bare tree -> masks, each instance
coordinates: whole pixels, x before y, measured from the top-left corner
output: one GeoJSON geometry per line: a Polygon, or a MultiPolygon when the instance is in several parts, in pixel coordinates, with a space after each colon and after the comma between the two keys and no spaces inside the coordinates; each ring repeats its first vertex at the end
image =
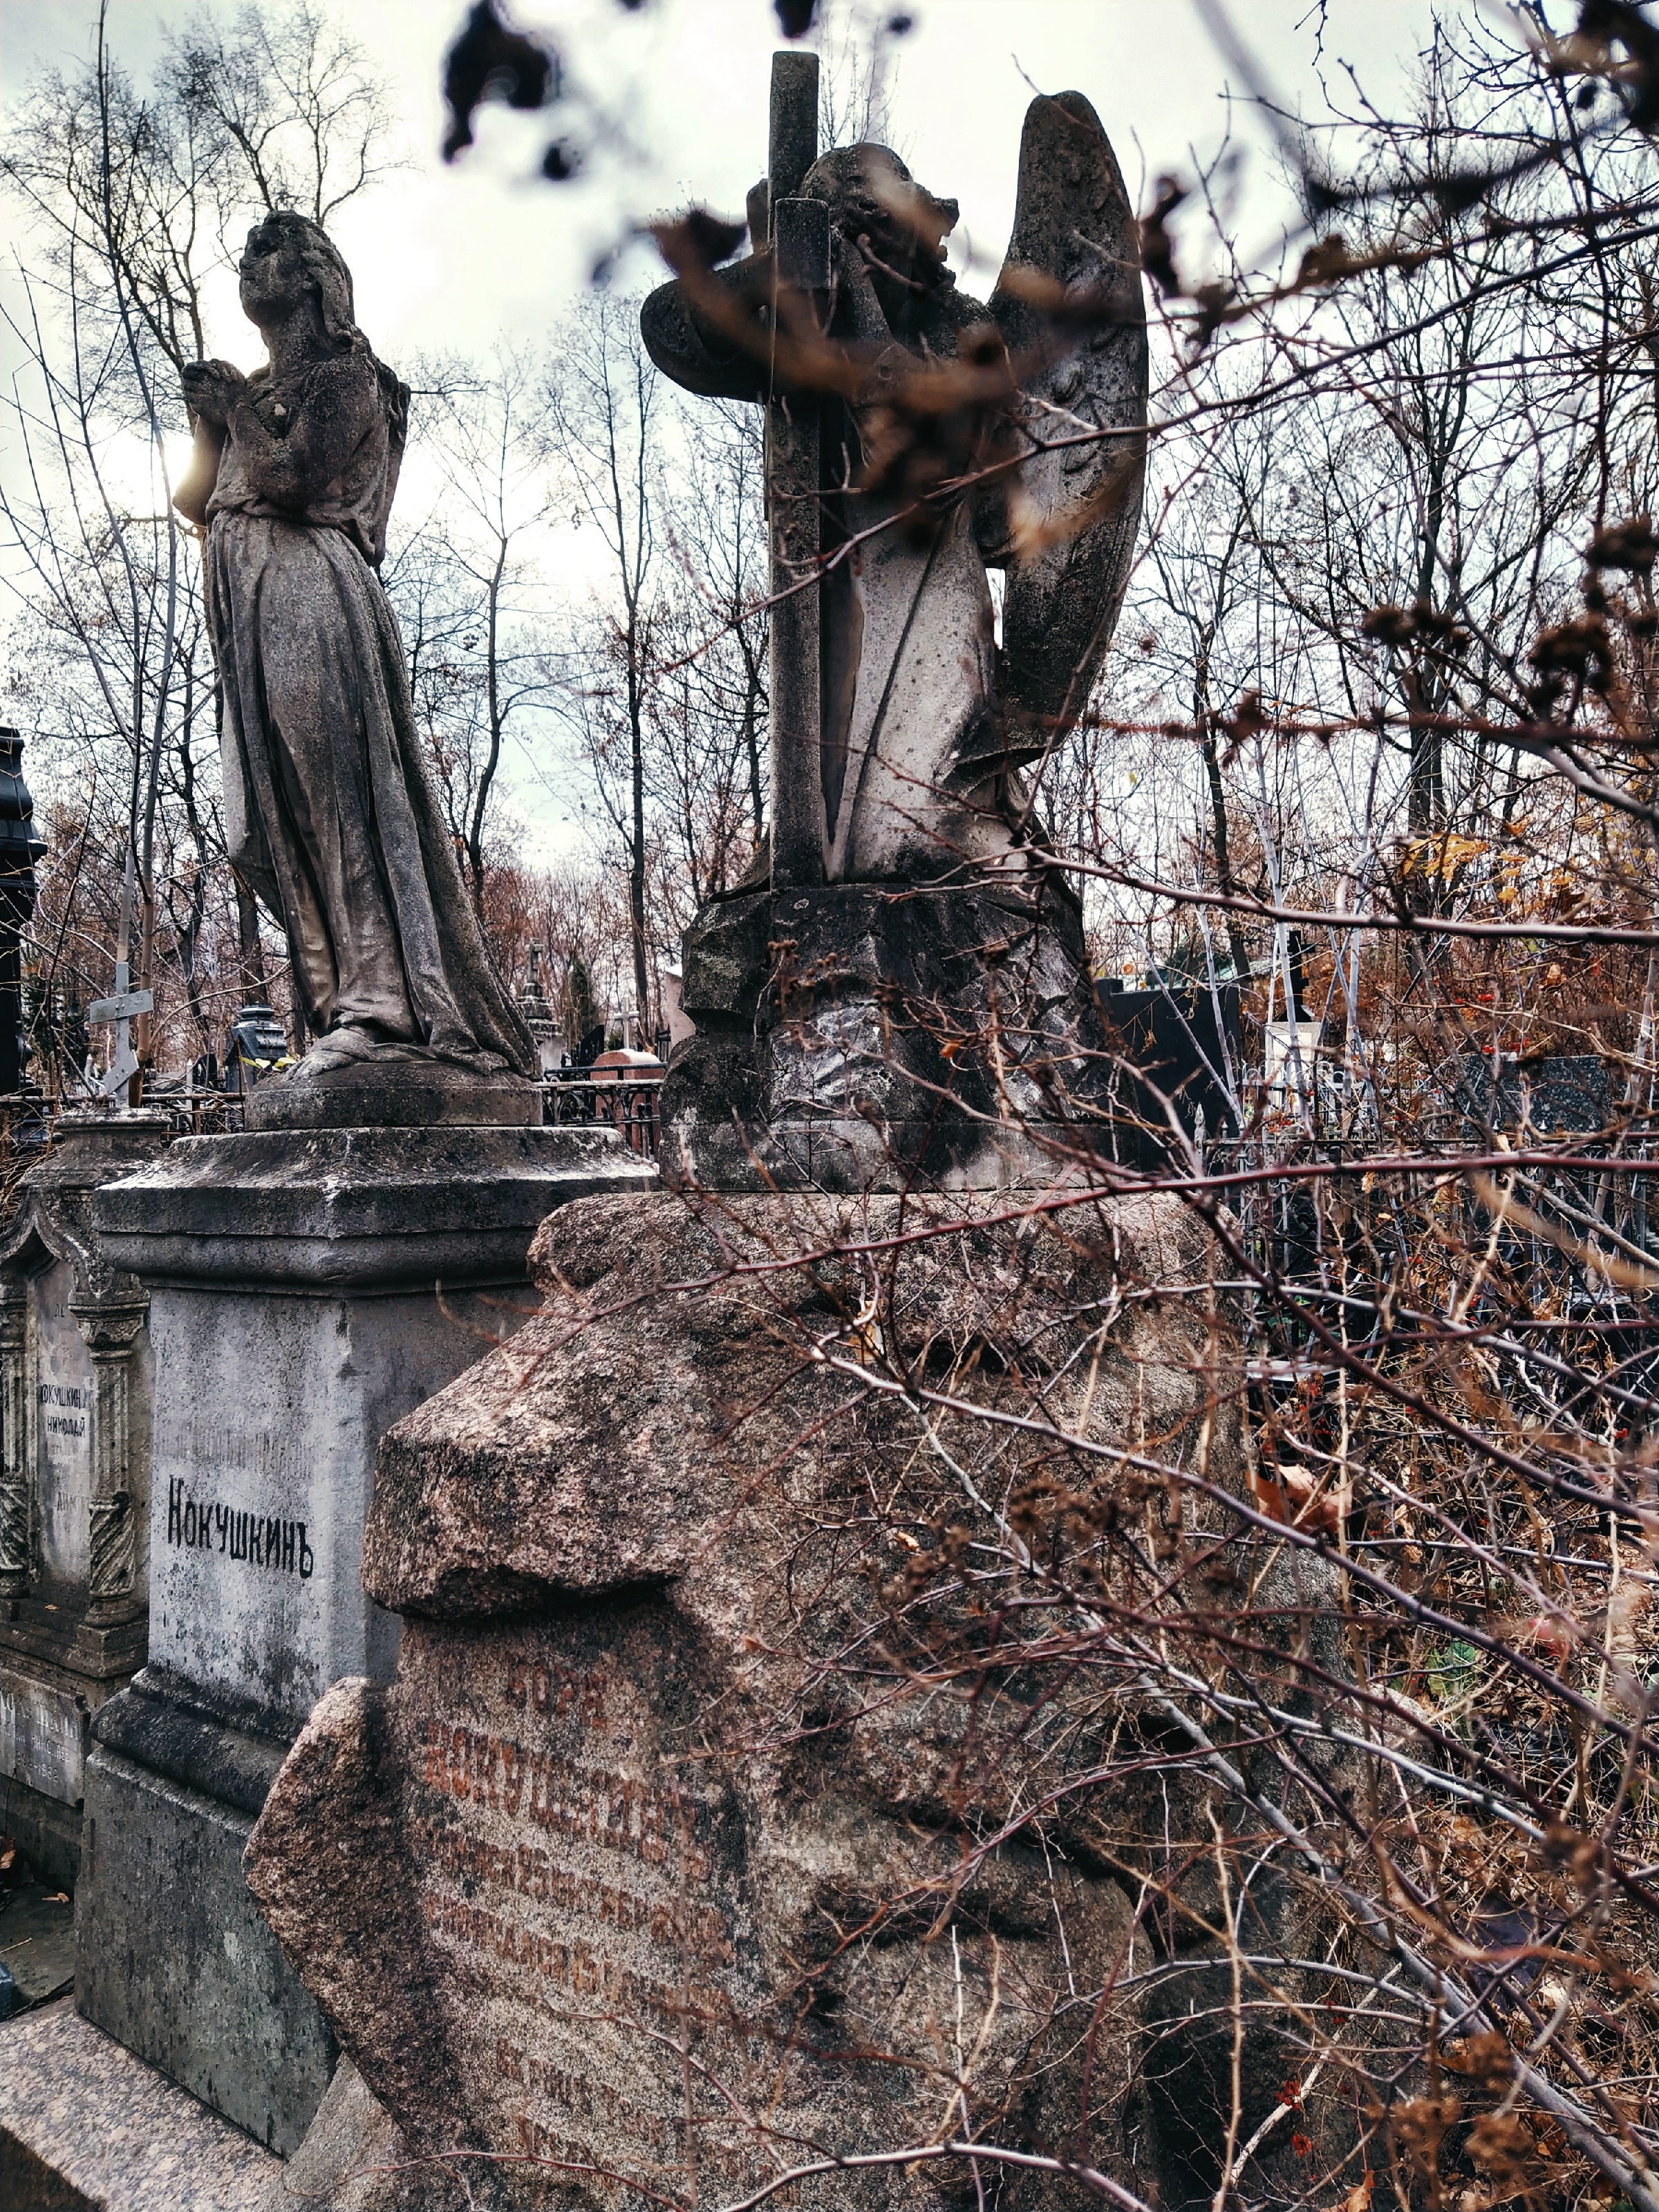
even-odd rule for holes
{"type": "Polygon", "coordinates": [[[522,356],[502,349],[486,368],[429,363],[416,371],[422,402],[417,422],[437,463],[442,489],[439,505],[422,526],[397,546],[388,565],[386,582],[401,617],[416,708],[430,740],[452,827],[479,911],[483,912],[489,813],[507,741],[558,682],[559,659],[539,604],[538,581],[526,549],[545,522],[547,397],[540,368],[522,356]]]}
{"type": "Polygon", "coordinates": [[[636,302],[600,292],[567,325],[550,378],[549,449],[577,526],[592,532],[604,558],[604,580],[586,611],[586,677],[568,691],[565,709],[591,769],[604,817],[623,850],[627,873],[635,1001],[641,1020],[649,1021],[653,975],[647,900],[650,846],[647,815],[647,764],[649,698],[659,658],[661,575],[659,514],[659,379],[640,336],[636,302]]]}
{"type": "Polygon", "coordinates": [[[398,166],[387,151],[389,109],[385,86],[363,46],[317,0],[289,0],[280,10],[252,4],[241,7],[228,33],[204,15],[172,37],[160,88],[212,164],[224,163],[241,187],[237,214],[252,195],[264,212],[290,206],[323,225],[342,205],[398,166]]]}
{"type": "Polygon", "coordinates": [[[715,405],[684,410],[683,456],[662,477],[659,494],[669,556],[664,562],[658,678],[652,686],[647,780],[678,854],[691,908],[732,886],[760,847],[764,830],[768,651],[762,434],[755,410],[715,405]]]}

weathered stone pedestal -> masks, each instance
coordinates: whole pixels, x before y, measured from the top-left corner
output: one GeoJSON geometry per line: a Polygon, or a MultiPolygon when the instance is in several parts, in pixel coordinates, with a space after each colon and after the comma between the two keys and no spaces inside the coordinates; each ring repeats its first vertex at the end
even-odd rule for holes
{"type": "Polygon", "coordinates": [[[14,1836],[44,1878],[69,1887],[77,1880],[88,1719],[143,1662],[146,1644],[151,1354],[145,1328],[148,1296],[135,1277],[110,1258],[91,1222],[92,1194],[100,1184],[150,1163],[170,1141],[165,1115],[63,1115],[49,1151],[24,1176],[0,1238],[0,1828],[14,1836]]]}
{"type": "MultiPolygon", "coordinates": [[[[1040,1449],[1026,1478],[973,1413],[921,1410],[856,1378],[909,1367],[997,1415],[1032,1403],[1004,1363],[1013,1343],[1038,1344],[1051,1414],[1127,1453],[1170,1454],[1225,1484],[1243,1480],[1234,1351],[1197,1300],[1164,1311],[1117,1296],[1143,1282],[1203,1279],[1203,1238],[1171,1200],[1020,1221],[990,1194],[958,1201],[887,1197],[585,1202],[548,1222],[532,1254],[549,1310],[387,1436],[365,1542],[365,1582],[406,1624],[393,1683],[341,1682],[318,1707],[268,1799],[248,1852],[249,1883],[353,2061],[289,2179],[283,2206],[720,2204],[813,2160],[925,2147],[966,2130],[1123,2170],[1130,2124],[1128,2041],[1098,2027],[1103,1990],[1148,1963],[1118,1838],[1136,1815],[1088,1788],[1120,1719],[1081,1676],[1043,1682],[975,1657],[988,1618],[968,1571],[1002,1541],[972,1490],[977,1468],[1005,1494],[1045,1473],[1040,1449]]],[[[947,2158],[918,2191],[897,2163],[818,2177],[793,2201],[828,2208],[975,2203],[973,2175],[947,2158]]],[[[1162,1486],[1125,1486],[1112,1461],[1073,1470],[1076,1514],[1123,1512],[1146,1534],[1162,1523],[1162,1486]]],[[[1097,2202],[1080,2185],[985,2167],[1003,2205],[1097,2202]]]]}
{"type": "Polygon", "coordinates": [[[655,1172],[604,1130],[451,1125],[430,1128],[280,1129],[179,1141],[161,1161],[100,1191],[95,1217],[106,1248],[149,1292],[156,1382],[150,1540],[152,1607],[148,1666],[97,1717],[88,1774],[86,1860],[80,1899],[77,2000],[88,2017],[274,2149],[295,2147],[326,2087],[335,2054],[327,2027],[275,1946],[243,1886],[240,1856],[272,1777],[316,1700],[343,1674],[384,1679],[394,1666],[399,1624],[364,1594],[359,1565],[375,1448],[386,1429],[441,1388],[522,1317],[525,1252],[538,1221],[574,1196],[650,1188],[655,1172]]]}
{"type": "Polygon", "coordinates": [[[963,884],[840,884],[759,890],[706,906],[685,936],[682,1003],[697,1033],[674,1051],[664,1095],[665,1169],[670,1178],[714,1189],[815,1188],[844,1192],[914,1188],[983,1189],[1050,1182],[1056,1146],[1101,1144],[1110,1069],[1085,956],[1080,908],[1062,877],[1034,867],[1005,880],[963,884]]]}

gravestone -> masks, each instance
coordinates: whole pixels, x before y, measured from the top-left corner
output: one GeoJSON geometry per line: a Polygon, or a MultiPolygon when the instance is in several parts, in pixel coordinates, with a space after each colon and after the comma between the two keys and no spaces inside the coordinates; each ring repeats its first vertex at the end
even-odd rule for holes
{"type": "Polygon", "coordinates": [[[426,1129],[268,1130],[179,1140],[161,1160],[100,1190],[95,1218],[104,1246],[148,1291],[156,1389],[149,1528],[152,1608],[147,1664],[95,1717],[87,1773],[85,1856],[78,1917],[77,2001],[88,2018],[276,2150],[296,2147],[329,2081],[334,2047],[325,2024],[277,1951],[244,1888],[240,1858],[271,1779],[315,1701],[343,1674],[385,1677],[394,1665],[398,1623],[364,1593],[359,1562],[374,1451],[386,1429],[453,1378],[520,1317],[525,1253],[537,1222],[573,1196],[652,1188],[656,1171],[605,1131],[453,1126],[426,1129]]]}
{"type": "Polygon", "coordinates": [[[1147,990],[1097,988],[1103,1027],[1115,1063],[1109,1088],[1112,1155],[1125,1162],[1158,1172],[1182,1157],[1170,1118],[1183,1135],[1196,1143],[1237,1137],[1239,1127],[1237,1103],[1245,1081],[1238,985],[1225,981],[1212,989],[1159,986],[1147,990]]]}
{"type": "MultiPolygon", "coordinates": [[[[76,1994],[87,2017],[270,2148],[297,2146],[328,2084],[335,2052],[330,2030],[252,1905],[240,1859],[270,1782],[313,1704],[341,1674],[382,1677],[394,1666],[398,1623],[363,1590],[360,1547],[378,1440],[521,1318],[526,1249],[538,1222],[574,1196],[652,1189],[657,1170],[606,1130],[544,1127],[534,1042],[495,969],[482,914],[463,879],[410,696],[396,620],[378,575],[409,426],[410,393],[356,325],[351,272],[319,222],[279,208],[251,231],[238,265],[240,303],[269,356],[248,375],[221,359],[190,362],[182,374],[195,447],[174,501],[204,533],[205,595],[220,678],[221,763],[229,860],[286,935],[297,1034],[310,1040],[295,1066],[248,1091],[240,1133],[182,1139],[151,1167],[106,1182],[94,1212],[103,1246],[149,1294],[155,1407],[149,1521],[152,1606],[147,1665],[97,1713],[88,1760],[76,1994]]],[[[97,1008],[118,1036],[107,1085],[120,1083],[126,1021],[142,1011],[118,963],[116,994],[97,1008]]]]}
{"type": "Polygon", "coordinates": [[[535,1044],[539,1074],[544,1078],[556,1072],[562,1058],[563,1044],[554,1009],[545,994],[542,946],[534,941],[529,946],[526,988],[518,1000],[519,1010],[535,1044]]]}
{"type": "MultiPolygon", "coordinates": [[[[1060,1223],[999,1195],[1008,1185],[1065,1183],[1088,1139],[1087,1070],[1104,1052],[1076,904],[1041,850],[1019,775],[1076,721],[1111,631],[1133,545],[1144,454],[1146,337],[1133,217],[1098,118],[1078,94],[1032,104],[1008,263],[988,308],[956,294],[939,244],[956,216],[879,147],[817,156],[817,63],[792,52],[775,63],[768,184],[750,198],[754,253],[718,270],[700,261],[697,224],[667,234],[678,275],[643,310],[658,365],[695,392],[765,405],[772,568],[771,842],[734,896],[709,903],[686,937],[682,1040],[665,1091],[672,1196],[581,1201],[544,1224],[534,1250],[546,1311],[386,1437],[365,1534],[364,1586],[404,1625],[395,1674],[337,1683],[297,1736],[249,1839],[246,1874],[268,1922],[349,2057],[278,2196],[288,2207],[735,2202],[803,2166],[793,2202],[876,2207],[908,2195],[907,2167],[938,2161],[938,2202],[1032,2202],[1045,2158],[1117,2164],[1127,2154],[1132,2038],[1092,2039],[1079,1993],[1135,1980],[1144,1936],[1121,1873],[1152,1813],[1086,1787],[1113,1719],[1080,1680],[1050,1694],[969,1655],[985,1617],[967,1566],[1010,1531],[965,1470],[1041,1363],[1086,1441],[1182,1457],[1222,1489],[1243,1480],[1237,1345],[1207,1297],[1205,1237],[1173,1204],[1090,1203],[1060,1223]],[[945,467],[977,488],[937,495],[944,389],[976,430],[945,467]],[[966,1404],[922,1417],[911,1389],[944,1348],[966,1404]],[[1034,434],[1060,404],[1100,437],[1061,457],[1034,434]],[[1009,572],[999,651],[986,569],[1009,572]],[[1032,1775],[1052,1790],[1052,1818],[1021,1814],[1032,1775]],[[1013,530],[1006,486],[1018,460],[1024,519],[1013,530]],[[1012,2163],[964,2152],[989,2131],[1012,2163]]],[[[1168,1547],[1162,1488],[1120,1467],[1075,1508],[1168,1547]]]]}
{"type": "MultiPolygon", "coordinates": [[[[951,1546],[990,1528],[950,1470],[978,1456],[972,1419],[937,1419],[933,1456],[910,1409],[802,1356],[809,1340],[855,1347],[868,1277],[848,1248],[884,1251],[886,1350],[903,1363],[939,1334],[992,1343],[1018,1318],[1062,1370],[1121,1291],[1202,1267],[1202,1237],[1172,1201],[1103,1206],[1060,1225],[1020,1223],[1000,1200],[720,1199],[701,1207],[670,1197],[580,1202],[544,1225],[533,1254],[547,1310],[386,1437],[365,1543],[365,1581],[405,1623],[393,1682],[343,1681],[318,1705],[272,1790],[248,1847],[249,1882],[351,2059],[280,2204],[725,2203],[818,2156],[896,2151],[965,2131],[1116,2165],[1127,2144],[1127,2044],[1091,2035],[1073,1998],[1146,1963],[1132,1897],[1111,1863],[1126,1808],[1083,1787],[1115,1722],[1083,1679],[1048,1694],[961,1663],[983,1617],[964,1602],[951,1546]],[[906,1495],[908,1540],[861,1529],[871,1487],[906,1495]],[[999,1841],[1034,1773],[1053,1796],[1052,1816],[999,1841]],[[899,1592],[917,1613],[910,1655],[875,1626],[899,1592]]],[[[1194,1303],[1164,1312],[1131,1301],[1066,1396],[1085,1435],[1194,1457],[1224,1485],[1244,1472],[1233,1353],[1194,1303]]],[[[901,2160],[804,2191],[799,2203],[870,2206],[911,2201],[901,2160]]],[[[971,1395],[989,1412],[1027,1401],[988,1365],[971,1395]]],[[[939,2174],[939,2201],[973,2203],[971,2172],[939,2174]]],[[[1015,2173],[985,2167],[1005,2206],[1031,2200],[1015,2173]]]]}
{"type": "Polygon", "coordinates": [[[91,1220],[92,1194],[101,1182],[152,1161],[170,1141],[166,1115],[64,1113],[55,1123],[50,1150],[20,1181],[15,1206],[0,1231],[0,1827],[14,1836],[46,1879],[71,1887],[78,1875],[88,1720],[143,1663],[147,1631],[149,1473],[153,1358],[146,1327],[148,1297],[137,1279],[110,1258],[91,1220]]]}

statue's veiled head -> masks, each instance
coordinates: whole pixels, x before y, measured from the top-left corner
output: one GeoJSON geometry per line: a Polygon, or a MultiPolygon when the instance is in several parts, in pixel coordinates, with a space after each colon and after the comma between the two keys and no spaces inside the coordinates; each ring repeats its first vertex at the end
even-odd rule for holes
{"type": "Polygon", "coordinates": [[[319,225],[294,210],[274,211],[250,231],[239,266],[241,305],[246,314],[263,329],[282,320],[308,296],[315,301],[324,335],[343,350],[356,343],[352,281],[347,264],[319,225]]]}
{"type": "Polygon", "coordinates": [[[385,406],[395,463],[407,434],[409,391],[373,351],[356,322],[352,277],[344,259],[318,223],[290,210],[274,210],[250,231],[239,266],[243,312],[273,341],[272,333],[309,302],[315,313],[316,330],[309,343],[309,351],[362,354],[374,367],[385,406]]]}
{"type": "Polygon", "coordinates": [[[926,298],[954,282],[946,268],[943,243],[958,221],[957,202],[936,198],[916,182],[903,162],[886,147],[866,143],[823,155],[809,171],[800,188],[802,195],[828,203],[834,228],[850,243],[860,248],[884,313],[895,332],[908,328],[926,298]]]}

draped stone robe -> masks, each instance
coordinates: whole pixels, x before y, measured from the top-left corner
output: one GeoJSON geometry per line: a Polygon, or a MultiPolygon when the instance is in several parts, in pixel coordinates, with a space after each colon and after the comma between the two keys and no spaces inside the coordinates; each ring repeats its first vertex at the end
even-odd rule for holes
{"type": "MultiPolygon", "coordinates": [[[[208,507],[207,600],[222,681],[223,800],[230,859],[286,929],[297,1006],[321,1044],[307,1057],[307,1069],[379,1054],[437,1057],[477,1067],[535,1072],[534,1045],[493,966],[431,779],[414,712],[397,622],[377,575],[402,446],[378,366],[365,348],[349,366],[375,388],[370,428],[337,477],[311,489],[304,508],[279,508],[251,482],[232,422],[208,507]]],[[[263,370],[249,380],[256,413],[276,435],[307,405],[307,375],[275,381],[263,370]]]]}

